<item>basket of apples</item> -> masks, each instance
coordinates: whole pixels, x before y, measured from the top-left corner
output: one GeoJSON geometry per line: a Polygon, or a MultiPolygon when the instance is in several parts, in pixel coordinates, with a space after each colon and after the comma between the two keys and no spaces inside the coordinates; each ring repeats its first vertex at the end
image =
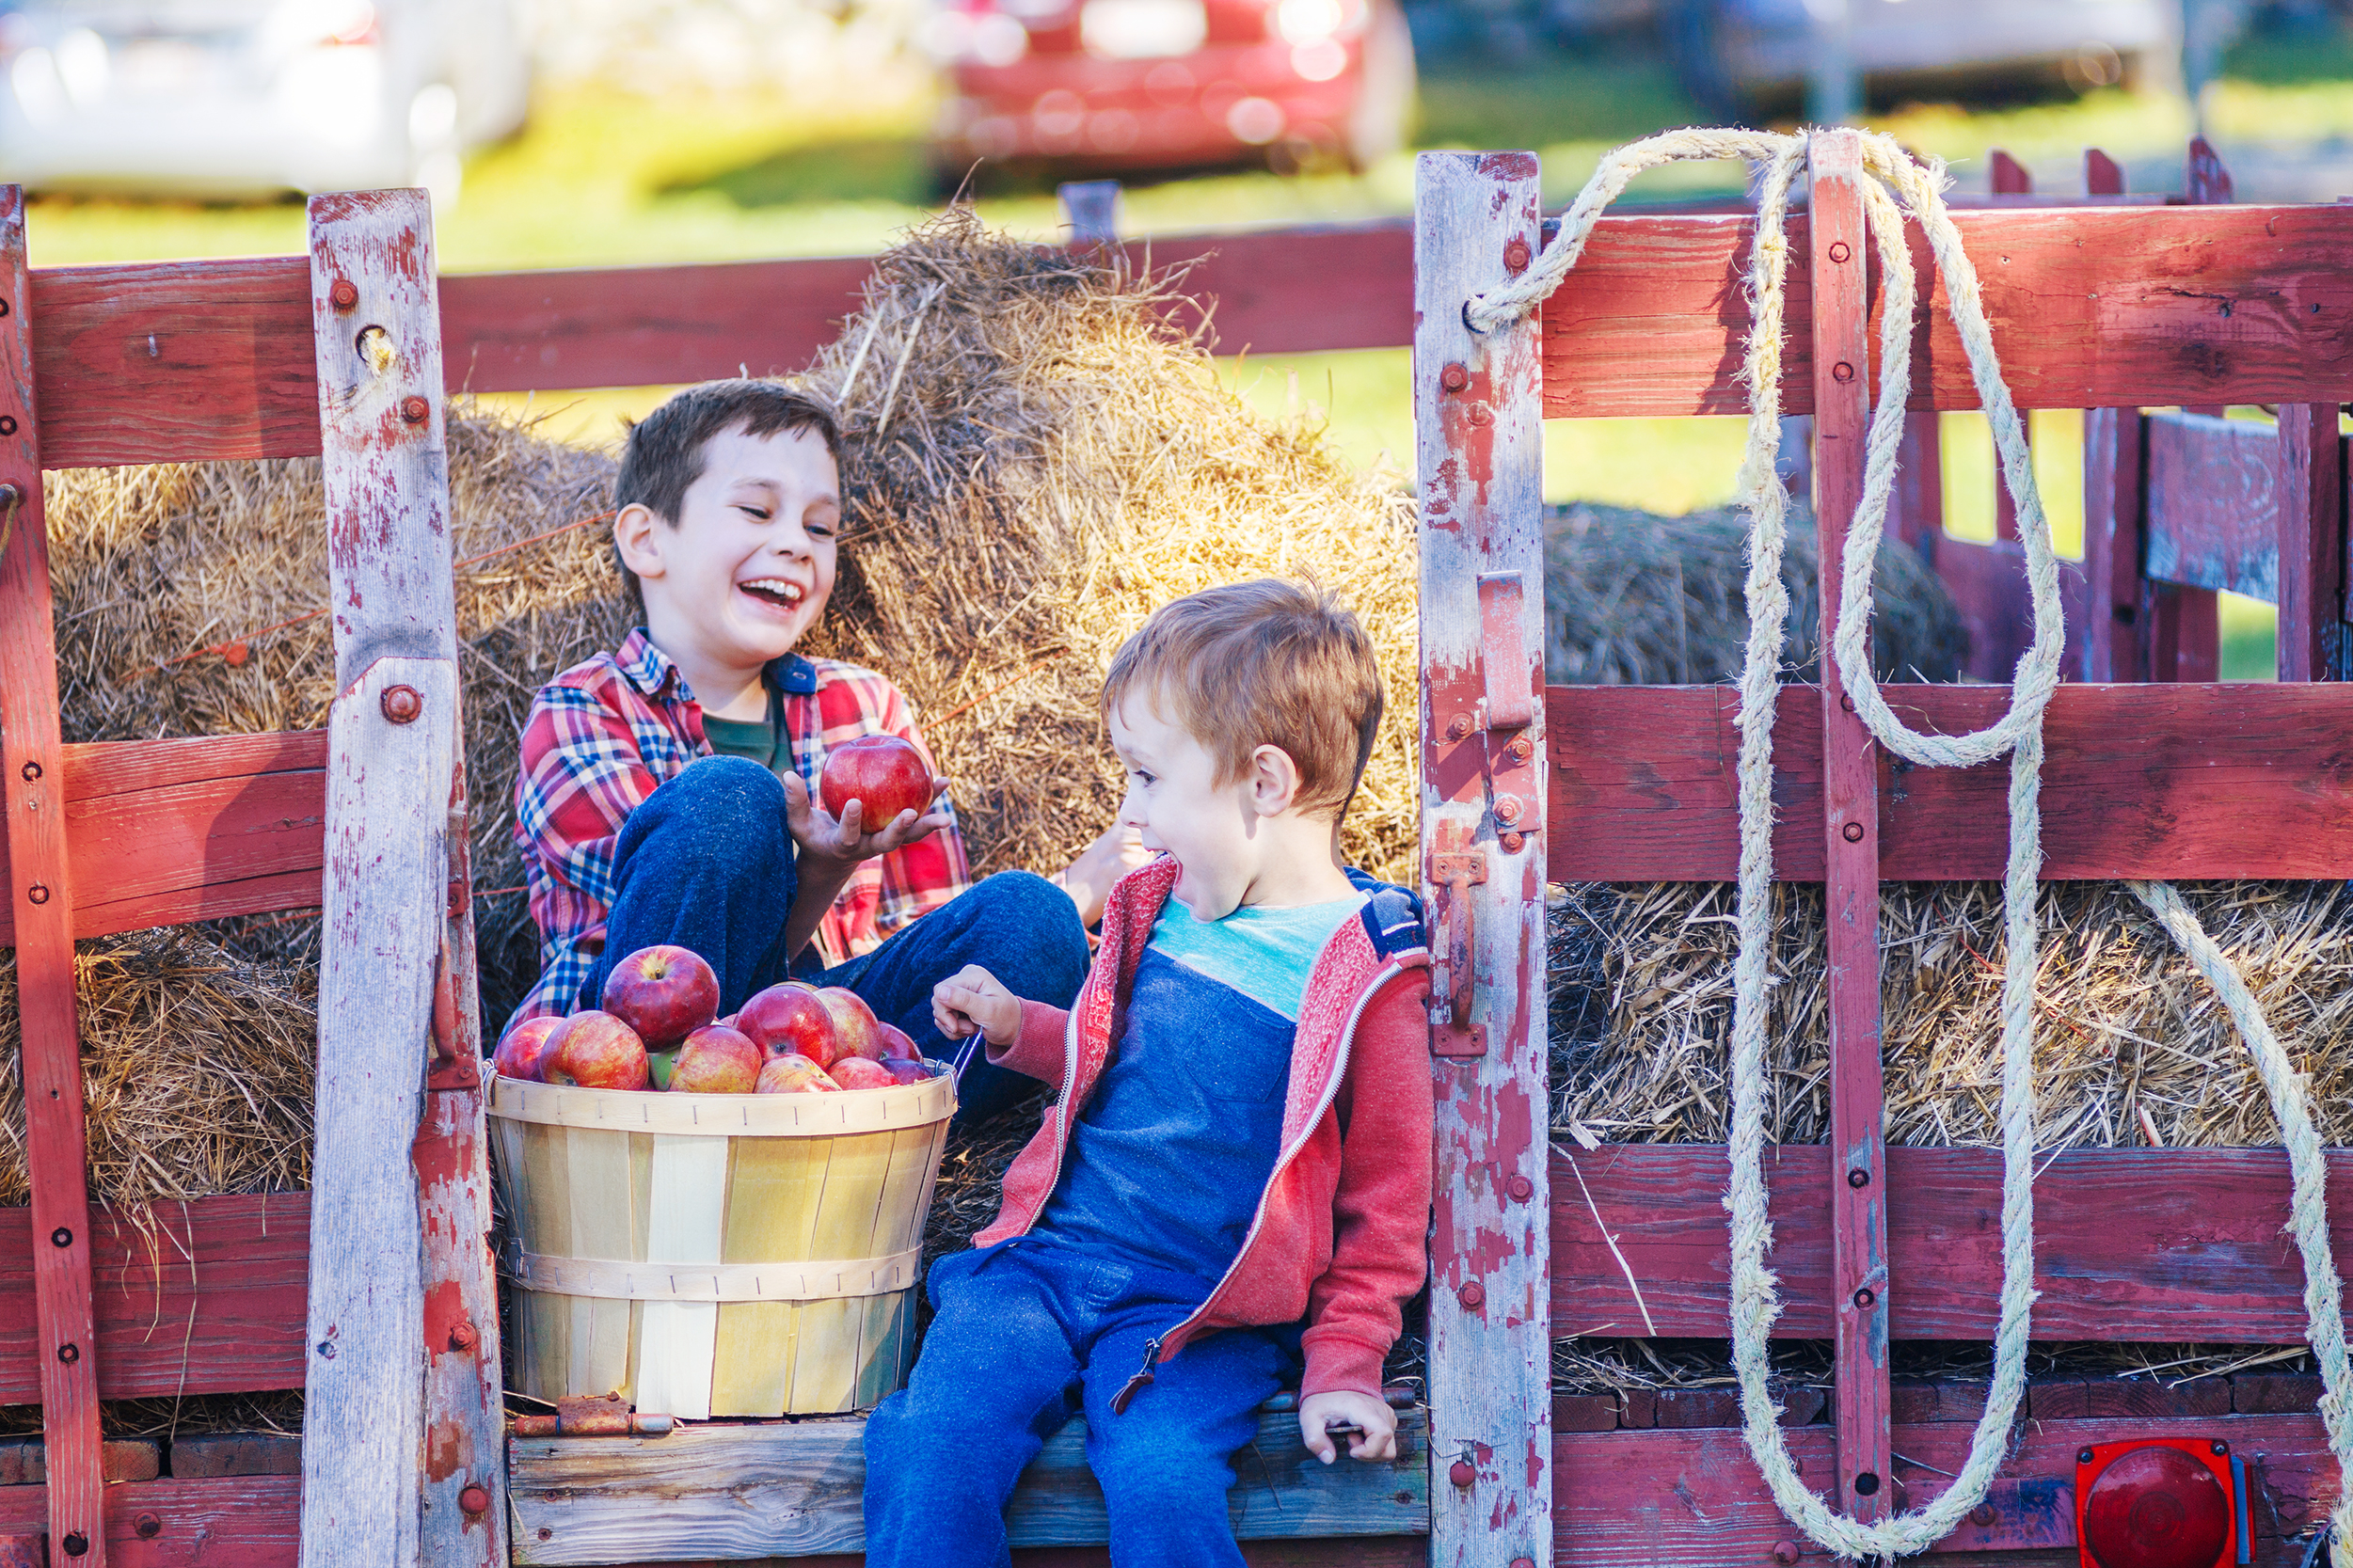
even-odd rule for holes
{"type": "Polygon", "coordinates": [[[901,1384],[911,1344],[921,1239],[955,1096],[954,1077],[849,990],[785,983],[757,993],[733,1017],[715,1020],[719,985],[706,961],[679,946],[632,952],[611,974],[597,1009],[518,1022],[497,1048],[488,1110],[496,1173],[511,1232],[506,1263],[516,1303],[516,1387],[541,1401],[618,1392],[640,1410],[690,1418],[840,1412],[869,1406],[901,1384]]]}

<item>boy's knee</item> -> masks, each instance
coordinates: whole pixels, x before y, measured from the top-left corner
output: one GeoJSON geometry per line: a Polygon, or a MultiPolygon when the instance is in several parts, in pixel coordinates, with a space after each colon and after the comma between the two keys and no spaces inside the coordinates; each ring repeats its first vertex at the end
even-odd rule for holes
{"type": "Polygon", "coordinates": [[[1209,1451],[1177,1434],[1158,1433],[1149,1436],[1138,1433],[1137,1439],[1095,1444],[1089,1457],[1110,1507],[1125,1515],[1184,1517],[1206,1510],[1221,1511],[1233,1478],[1229,1456],[1209,1451]]]}
{"type": "Polygon", "coordinates": [[[787,799],[782,784],[771,771],[742,757],[711,756],[696,760],[660,785],[632,816],[629,828],[642,828],[636,834],[625,828],[625,839],[659,833],[665,841],[723,849],[730,860],[754,854],[764,833],[783,842],[787,799]]]}
{"type": "Polygon", "coordinates": [[[679,806],[703,812],[758,811],[782,811],[786,801],[784,786],[773,771],[743,756],[710,755],[694,760],[660,787],[660,792],[673,794],[679,806]]]}

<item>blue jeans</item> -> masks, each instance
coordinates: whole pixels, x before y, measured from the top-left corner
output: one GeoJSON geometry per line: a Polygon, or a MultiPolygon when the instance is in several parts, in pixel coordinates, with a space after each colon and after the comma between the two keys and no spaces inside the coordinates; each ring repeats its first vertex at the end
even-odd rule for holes
{"type": "Polygon", "coordinates": [[[978,1038],[950,1043],[933,1024],[930,1001],[933,986],[968,963],[984,966],[1018,996],[1067,1008],[1088,971],[1088,943],[1072,899],[1057,886],[1026,872],[998,873],[902,929],[871,952],[828,970],[814,965],[812,948],[796,966],[785,950],[785,927],[798,884],[783,785],[768,768],[739,757],[706,757],[691,764],[639,804],[625,823],[615,850],[616,895],[608,916],[605,949],[580,991],[580,1006],[597,1006],[610,969],[632,951],[662,943],[686,947],[709,961],[721,983],[721,1016],[732,1014],[755,991],[790,977],[855,990],[882,1020],[904,1031],[928,1056],[958,1065],[960,1124],[980,1119],[1013,1103],[1036,1086],[1033,1080],[988,1063],[978,1038]]]}
{"type": "Polygon", "coordinates": [[[1201,1294],[1198,1281],[1143,1275],[1102,1252],[1029,1236],[941,1259],[928,1279],[934,1315],[908,1386],[879,1404],[864,1431],[866,1568],[1007,1568],[1010,1561],[1003,1513],[1021,1471],[1074,1413],[1086,1416],[1088,1461],[1106,1497],[1112,1560],[1117,1568],[1242,1568],[1228,1513],[1233,1454],[1257,1434],[1256,1411],[1297,1368],[1296,1330],[1228,1329],[1189,1343],[1116,1416],[1110,1402],[1142,1364],[1148,1344],[1189,1315],[1201,1294]]]}

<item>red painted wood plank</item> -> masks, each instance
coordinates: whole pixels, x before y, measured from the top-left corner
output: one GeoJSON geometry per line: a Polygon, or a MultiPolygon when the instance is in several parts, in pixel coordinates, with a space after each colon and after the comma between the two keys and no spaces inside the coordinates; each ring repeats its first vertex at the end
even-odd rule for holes
{"type": "Polygon", "coordinates": [[[2145,626],[2140,570],[2146,499],[2144,458],[2147,418],[2137,409],[2094,408],[2085,412],[2085,579],[2084,654],[2079,679],[2091,682],[2138,681],[2146,678],[2145,626]]]}
{"type": "Polygon", "coordinates": [[[2345,441],[2339,431],[2339,409],[2332,404],[2282,404],[2278,410],[2277,459],[2280,475],[2276,532],[2278,628],[2277,674],[2281,681],[2309,681],[2342,676],[2345,517],[2345,441]]]}
{"type": "Polygon", "coordinates": [[[43,457],[52,467],[316,454],[320,450],[306,258],[273,257],[44,269],[33,275],[34,365],[43,407],[43,457]]]}
{"type": "MultiPolygon", "coordinates": [[[[2077,1150],[2051,1157],[2036,1177],[2037,1339],[2284,1341],[2303,1337],[2300,1266],[2280,1241],[2290,1188],[2280,1149],[2077,1150]]],[[[1644,1323],[1626,1281],[1630,1268],[1661,1337],[1725,1337],[1728,1306],[1725,1150],[1712,1145],[1607,1146],[1591,1153],[1556,1144],[1555,1165],[1573,1161],[1627,1262],[1623,1269],[1608,1249],[1573,1175],[1561,1168],[1553,1188],[1552,1302],[1557,1329],[1627,1335],[1644,1323]]],[[[1895,1148],[1886,1151],[1893,1338],[1983,1340],[1994,1332],[1999,1280],[1999,1155],[1996,1150],[1895,1148]]],[[[1787,1307],[1773,1332],[1793,1339],[1832,1334],[1831,1242],[1825,1187],[1833,1167],[1826,1145],[1783,1145],[1767,1152],[1774,1245],[1770,1257],[1787,1307]]],[[[2353,1267],[2353,1212],[2337,1213],[2331,1234],[2341,1268],[2353,1267]]],[[[2353,1181],[2353,1150],[2330,1152],[2331,1185],[2353,1181]]]]}
{"type": "Polygon", "coordinates": [[[1932,411],[1907,414],[1887,531],[1889,534],[1915,547],[1933,566],[1943,537],[1940,417],[1932,411]]]}
{"type": "Polygon", "coordinates": [[[61,1545],[86,1544],[90,1568],[103,1568],[105,1554],[98,1508],[103,1472],[91,1298],[89,1220],[73,947],[73,884],[61,806],[64,791],[52,602],[35,406],[31,302],[25,272],[23,190],[0,185],[0,303],[15,302],[0,321],[0,806],[4,806],[22,1042],[21,1054],[32,1226],[43,1243],[33,1250],[39,1382],[48,1464],[47,1506],[61,1545]]]}
{"type": "MultiPolygon", "coordinates": [[[[1964,673],[1980,680],[2008,683],[2032,641],[2031,598],[2025,573],[2023,545],[2017,542],[2013,536],[1988,544],[1945,536],[1936,542],[1935,566],[1954,602],[1969,639],[1969,650],[1963,666],[1964,673]]],[[[2059,563],[2059,585],[2067,635],[2061,671],[2072,673],[2081,667],[2083,629],[2087,620],[2087,582],[2083,563],[2062,560],[2059,563]]]]}
{"type": "MultiPolygon", "coordinates": [[[[1886,1513],[1889,1431],[1884,1161],[1884,1094],[1881,1053],[1877,746],[1853,707],[1835,658],[1821,660],[1823,841],[1826,874],[1828,1030],[1832,1142],[1837,1152],[1825,1192],[1831,1212],[1836,1291],[1842,1304],[1835,1315],[1834,1375],[1839,1485],[1832,1506],[1868,1523],[1886,1513]]],[[[1827,651],[1836,639],[1847,532],[1860,500],[1870,409],[1865,230],[1859,136],[1848,130],[1817,135],[1809,146],[1816,460],[1815,499],[1820,545],[1819,644],[1827,651]]]]}
{"type": "MultiPolygon", "coordinates": [[[[84,892],[74,910],[74,935],[81,937],[229,915],[317,907],[322,887],[326,749],[325,731],[68,745],[63,750],[68,843],[74,885],[84,892]]],[[[12,941],[12,916],[0,908],[0,945],[12,941]]],[[[0,847],[0,879],[7,876],[6,849],[0,847]]]]}
{"type": "Polygon", "coordinates": [[[2185,683],[2211,682],[2218,679],[2218,601],[2217,590],[2151,580],[2146,585],[2148,610],[2151,680],[2185,683]]]}
{"type": "MultiPolygon", "coordinates": [[[[2045,714],[2047,754],[2042,795],[2046,879],[2344,877],[2353,873],[2353,752],[2329,740],[2353,727],[2353,696],[2330,685],[2232,684],[2198,686],[2062,686],[2045,714]]],[[[1737,873],[1736,695],[1729,688],[1555,688],[1548,689],[1552,822],[1551,880],[1731,880],[1737,873]]],[[[1880,778],[1881,877],[1886,880],[1997,879],[2007,845],[2007,764],[1896,772],[1883,756],[1880,778]]],[[[1784,687],[1775,730],[1776,875],[1787,880],[1822,879],[1821,838],[1810,827],[1820,808],[1820,700],[1810,688],[1784,687]]],[[[2001,687],[1887,687],[1890,705],[1913,725],[1956,734],[1992,722],[2008,697],[2001,687]]]]}
{"type": "Polygon", "coordinates": [[[2031,194],[2033,186],[2030,172],[2004,150],[1990,150],[1988,156],[1990,190],[1995,196],[2015,196],[2031,194]]]}
{"type": "MultiPolygon", "coordinates": [[[[298,1560],[299,1479],[289,1477],[246,1477],[215,1480],[166,1479],[108,1486],[103,1497],[103,1553],[119,1568],[179,1568],[199,1562],[210,1568],[293,1568],[298,1560]]],[[[0,1540],[13,1533],[37,1534],[48,1528],[48,1512],[32,1488],[0,1488],[0,1540]]],[[[56,1547],[57,1532],[52,1536],[51,1563],[97,1561],[101,1553],[68,1560],[56,1547]]]]}
{"type": "Polygon", "coordinates": [[[2087,149],[2084,156],[2086,193],[2092,196],[2120,196],[2125,193],[2125,181],[2122,166],[2099,149],[2087,149]]]}
{"type": "MultiPolygon", "coordinates": [[[[1985,305],[2007,379],[2019,406],[2072,408],[2214,402],[2327,402],[2353,389],[2353,279],[2340,261],[2353,236],[2353,209],[2334,207],[2122,207],[1956,212],[1966,250],[1978,261],[1985,305]]],[[[1750,243],[1750,220],[1737,216],[1603,218],[1571,277],[1545,306],[1546,411],[1549,417],[1744,414],[1737,372],[1750,317],[1741,279],[1750,243]]],[[[1914,408],[1971,408],[1979,404],[1938,284],[1916,336],[1914,408]]],[[[1783,413],[1811,413],[1808,240],[1803,220],[1792,222],[1783,413]]],[[[1932,275],[1916,235],[1915,263],[1927,299],[1932,275]]]]}
{"type": "Polygon", "coordinates": [[[2146,497],[2144,569],[2149,579],[2209,590],[2225,590],[2277,603],[2280,534],[2281,436],[2273,425],[2178,412],[2158,412],[2146,417],[2146,497]]]}
{"type": "MultiPolygon", "coordinates": [[[[154,1209],[145,1228],[131,1215],[95,1210],[91,1229],[100,1398],[124,1399],[296,1388],[304,1384],[309,1196],[297,1193],[205,1198],[154,1209]]],[[[35,1231],[28,1209],[0,1209],[0,1404],[37,1400],[41,1345],[33,1323],[35,1231]]]]}
{"type": "MultiPolygon", "coordinates": [[[[1737,1431],[1621,1431],[1603,1433],[1562,1433],[1553,1440],[1558,1560],[1566,1568],[1719,1568],[1725,1564],[1794,1560],[1801,1545],[1806,1557],[1829,1562],[1783,1518],[1762,1486],[1737,1431]]],[[[2116,1418],[2027,1422],[1994,1486],[1992,1524],[1965,1524],[1932,1554],[2047,1550],[2074,1560],[2073,1477],[2075,1452],[2088,1443],[2182,1434],[2180,1420],[2116,1418]]],[[[2222,1440],[2248,1460],[2260,1497],[2252,1529],[2272,1561],[2281,1535],[2322,1518],[2341,1482],[2318,1416],[2233,1416],[2199,1418],[2195,1432],[2222,1440]]],[[[1962,1422],[1899,1426],[1894,1433],[1902,1502],[1916,1508],[1943,1491],[1965,1456],[1972,1429],[1962,1422]]],[[[1807,1479],[1830,1475],[1836,1446],[1826,1427],[1791,1431],[1789,1445],[1807,1479]]]]}

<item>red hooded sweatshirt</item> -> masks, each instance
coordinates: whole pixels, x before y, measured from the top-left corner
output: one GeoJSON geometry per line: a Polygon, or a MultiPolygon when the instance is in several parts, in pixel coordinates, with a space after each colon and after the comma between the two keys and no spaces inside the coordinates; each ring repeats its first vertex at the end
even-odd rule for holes
{"type": "MultiPolygon", "coordinates": [[[[1285,1324],[1306,1318],[1303,1396],[1342,1389],[1379,1397],[1383,1361],[1401,1330],[1401,1305],[1424,1283],[1433,1176],[1433,1099],[1428,1050],[1426,949],[1411,900],[1391,891],[1334,930],[1312,968],[1295,1035],[1278,1158],[1238,1256],[1200,1307],[1156,1342],[1158,1362],[1173,1357],[1192,1338],[1227,1327],[1285,1324]]],[[[1155,921],[1178,876],[1175,861],[1164,858],[1123,878],[1106,900],[1100,948],[1071,1012],[1025,1001],[1018,1037],[990,1060],[1061,1087],[1043,1126],[1007,1169],[999,1216],[974,1240],[981,1247],[1027,1232],[1056,1188],[1069,1138],[1120,1038],[1129,990],[1155,921]]],[[[1117,1409],[1150,1376],[1151,1361],[1114,1405],[1117,1409]]]]}

